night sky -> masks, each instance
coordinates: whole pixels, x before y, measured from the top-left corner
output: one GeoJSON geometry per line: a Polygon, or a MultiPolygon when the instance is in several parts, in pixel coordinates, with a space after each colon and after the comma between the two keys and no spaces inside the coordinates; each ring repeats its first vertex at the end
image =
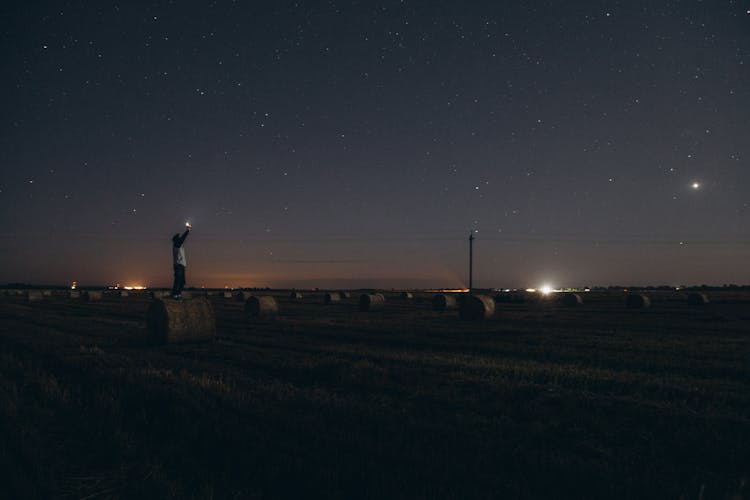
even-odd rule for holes
{"type": "Polygon", "coordinates": [[[171,238],[189,219],[195,228],[186,242],[188,286],[363,287],[457,287],[467,284],[468,235],[475,232],[475,287],[750,283],[750,2],[721,0],[607,1],[419,1],[117,2],[105,1],[3,2],[0,11],[2,62],[0,162],[0,282],[168,285],[171,281],[171,238]]]}

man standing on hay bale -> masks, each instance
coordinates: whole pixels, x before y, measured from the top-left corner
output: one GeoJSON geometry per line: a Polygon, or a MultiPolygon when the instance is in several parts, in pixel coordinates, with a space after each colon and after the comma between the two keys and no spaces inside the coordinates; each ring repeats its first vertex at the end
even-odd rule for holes
{"type": "Polygon", "coordinates": [[[173,245],[173,259],[174,279],[172,293],[173,298],[179,300],[183,299],[181,293],[185,285],[185,272],[186,264],[185,253],[183,245],[191,229],[191,225],[186,222],[186,229],[182,235],[178,234],[175,234],[172,239],[173,245]]]}

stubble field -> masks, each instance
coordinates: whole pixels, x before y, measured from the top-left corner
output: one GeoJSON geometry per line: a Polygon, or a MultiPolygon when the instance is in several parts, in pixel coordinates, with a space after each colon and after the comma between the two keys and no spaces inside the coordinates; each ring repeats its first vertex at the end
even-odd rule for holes
{"type": "Polygon", "coordinates": [[[587,294],[584,305],[568,309],[555,303],[499,304],[495,318],[479,323],[460,322],[456,313],[433,312],[427,294],[410,301],[390,296],[383,312],[359,312],[354,299],[324,306],[320,294],[295,302],[279,291],[281,317],[272,321],[247,321],[240,301],[210,296],[217,316],[217,340],[207,343],[153,346],[145,340],[147,296],[111,297],[88,303],[53,296],[31,304],[22,297],[0,297],[0,466],[7,498],[720,498],[749,498],[750,490],[750,294],[714,293],[710,304],[690,308],[678,294],[654,294],[651,309],[626,310],[622,294],[587,294]]]}

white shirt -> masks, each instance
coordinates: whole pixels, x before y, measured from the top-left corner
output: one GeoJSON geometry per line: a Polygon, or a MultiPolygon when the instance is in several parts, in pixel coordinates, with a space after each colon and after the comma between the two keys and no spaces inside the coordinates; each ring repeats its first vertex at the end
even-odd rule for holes
{"type": "Polygon", "coordinates": [[[186,261],[184,249],[184,245],[179,247],[173,247],[173,265],[179,265],[186,266],[186,261]]]}

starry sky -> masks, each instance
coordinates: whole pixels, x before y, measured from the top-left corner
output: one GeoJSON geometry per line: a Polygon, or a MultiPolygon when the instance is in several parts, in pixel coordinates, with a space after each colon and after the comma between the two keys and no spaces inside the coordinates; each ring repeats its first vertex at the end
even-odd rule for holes
{"type": "Polygon", "coordinates": [[[363,287],[458,287],[467,284],[468,235],[475,234],[475,287],[750,283],[750,1],[732,0],[455,2],[438,0],[346,1],[183,1],[118,2],[104,1],[7,1],[0,6],[1,93],[0,176],[0,282],[168,285],[171,281],[171,237],[189,220],[195,228],[186,242],[188,286],[363,287]]]}

